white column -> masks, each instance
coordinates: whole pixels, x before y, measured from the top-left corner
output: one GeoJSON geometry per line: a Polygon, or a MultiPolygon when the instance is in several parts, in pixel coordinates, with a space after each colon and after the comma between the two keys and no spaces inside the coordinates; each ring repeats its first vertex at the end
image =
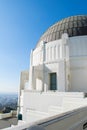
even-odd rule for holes
{"type": "Polygon", "coordinates": [[[63,60],[59,62],[59,72],[58,70],[59,77],[57,77],[58,79],[58,91],[63,92],[67,91],[66,90],[66,84],[65,71],[65,62],[63,60]]]}
{"type": "Polygon", "coordinates": [[[68,50],[66,49],[67,43],[68,43],[68,34],[65,33],[65,34],[62,34],[62,41],[60,45],[60,59],[66,59],[66,55],[68,56],[69,55],[69,53],[67,53],[68,50]],[[68,55],[67,54],[68,54],[68,55]]]}
{"type": "Polygon", "coordinates": [[[45,73],[44,75],[45,71],[44,73],[45,70],[45,67],[44,62],[46,59],[46,55],[45,51],[48,51],[44,49],[46,49],[45,46],[45,42],[43,41],[41,41],[42,51],[42,67],[43,71],[42,69],[43,76],[42,81],[42,91],[44,91],[44,79],[45,73]]]}
{"type": "Polygon", "coordinates": [[[31,49],[30,59],[30,63],[29,76],[29,89],[32,90],[33,88],[33,51],[31,49]]]}
{"type": "Polygon", "coordinates": [[[64,62],[64,67],[65,71],[64,69],[65,81],[65,91],[68,91],[69,89],[69,84],[70,80],[69,82],[70,69],[69,56],[69,43],[68,45],[69,41],[68,43],[69,39],[68,34],[67,35],[66,33],[62,35],[62,40],[61,49],[62,55],[62,59],[64,62]]]}
{"type": "Polygon", "coordinates": [[[64,48],[64,44],[62,42],[60,45],[60,59],[63,59],[64,57],[64,50],[65,52],[64,48]]]}
{"type": "Polygon", "coordinates": [[[42,64],[45,60],[46,58],[45,47],[45,43],[47,42],[41,41],[40,45],[42,48],[42,56],[41,60],[42,58],[42,64]]]}
{"type": "Polygon", "coordinates": [[[57,45],[56,48],[56,59],[59,59],[60,57],[60,53],[59,55],[60,51],[60,48],[59,47],[61,46],[57,45]]]}
{"type": "Polygon", "coordinates": [[[30,57],[30,66],[34,65],[33,64],[33,50],[31,50],[30,57]]]}
{"type": "Polygon", "coordinates": [[[66,33],[62,34],[62,38],[61,51],[61,58],[65,59],[68,58],[69,58],[69,52],[68,39],[68,35],[69,34],[66,33]]]}

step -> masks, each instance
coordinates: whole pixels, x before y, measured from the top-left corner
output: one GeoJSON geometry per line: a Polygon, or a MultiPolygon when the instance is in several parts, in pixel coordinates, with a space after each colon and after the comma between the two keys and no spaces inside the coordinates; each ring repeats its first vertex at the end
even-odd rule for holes
{"type": "Polygon", "coordinates": [[[86,95],[82,92],[66,92],[65,94],[64,92],[64,97],[77,98],[84,98],[85,96],[86,95]]]}
{"type": "Polygon", "coordinates": [[[27,111],[26,115],[27,113],[26,120],[28,123],[32,123],[38,121],[42,119],[44,119],[50,116],[49,115],[48,113],[47,113],[34,110],[27,110],[27,111]]]}
{"type": "Polygon", "coordinates": [[[48,113],[39,111],[33,110],[27,110],[27,112],[30,116],[31,115],[37,116],[44,117],[48,116],[48,113]]]}
{"type": "Polygon", "coordinates": [[[48,113],[54,114],[53,113],[57,114],[62,113],[62,107],[56,106],[50,106],[48,110],[48,113]]]}

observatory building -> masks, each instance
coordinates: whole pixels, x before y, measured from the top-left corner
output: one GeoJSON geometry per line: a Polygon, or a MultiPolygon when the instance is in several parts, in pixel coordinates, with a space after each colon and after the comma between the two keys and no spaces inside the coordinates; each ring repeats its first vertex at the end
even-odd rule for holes
{"type": "Polygon", "coordinates": [[[34,50],[31,51],[30,61],[29,76],[29,89],[34,90],[42,91],[49,90],[56,90],[62,92],[72,91],[79,92],[79,91],[84,92],[82,91],[87,92],[87,16],[75,16],[67,18],[66,18],[58,22],[50,27],[41,37],[34,50]]]}
{"type": "MultiPolygon", "coordinates": [[[[47,29],[47,30],[40,38],[37,44],[36,45],[35,49],[31,50],[30,59],[30,64],[29,71],[22,71],[21,74],[20,82],[19,107],[19,113],[22,114],[22,120],[28,122],[34,122],[43,119],[45,119],[56,114],[56,115],[80,108],[87,105],[86,103],[87,101],[86,96],[85,98],[87,91],[87,15],[79,15],[77,16],[72,16],[64,19],[56,23],[47,29]]],[[[79,118],[77,122],[81,121],[80,120],[79,118]]],[[[73,116],[73,120],[74,122],[74,118],[73,116]]]]}

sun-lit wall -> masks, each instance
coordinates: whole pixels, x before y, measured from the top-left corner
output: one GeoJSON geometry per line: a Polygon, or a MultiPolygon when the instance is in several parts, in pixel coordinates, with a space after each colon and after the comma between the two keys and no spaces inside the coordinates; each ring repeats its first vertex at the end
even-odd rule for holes
{"type": "Polygon", "coordinates": [[[87,91],[87,87],[86,89],[87,83],[87,79],[86,81],[87,73],[87,66],[86,68],[87,62],[87,36],[75,36],[77,37],[72,37],[67,40],[65,45],[63,44],[63,40],[62,38],[59,40],[53,41],[46,43],[42,41],[39,47],[38,47],[34,50],[33,51],[33,58],[32,56],[33,61],[32,65],[34,68],[33,79],[33,84],[34,88],[38,90],[43,90],[45,86],[48,91],[50,88],[49,74],[52,73],[56,72],[57,76],[57,87],[58,91],[87,91]],[[44,82],[44,86],[43,84],[42,82],[44,82]],[[62,44],[64,45],[63,47],[62,44]],[[69,51],[68,49],[69,47],[69,51]]]}
{"type": "Polygon", "coordinates": [[[71,87],[70,91],[80,91],[87,92],[87,36],[78,36],[80,37],[76,37],[70,38],[69,46],[70,50],[70,66],[71,82],[71,87]]]}

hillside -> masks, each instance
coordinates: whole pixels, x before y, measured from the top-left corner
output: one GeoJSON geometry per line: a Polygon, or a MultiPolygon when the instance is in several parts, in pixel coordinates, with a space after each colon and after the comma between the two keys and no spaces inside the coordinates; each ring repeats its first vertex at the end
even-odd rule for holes
{"type": "Polygon", "coordinates": [[[0,110],[1,112],[4,108],[9,107],[15,110],[17,109],[18,95],[16,94],[0,94],[0,110]]]}

